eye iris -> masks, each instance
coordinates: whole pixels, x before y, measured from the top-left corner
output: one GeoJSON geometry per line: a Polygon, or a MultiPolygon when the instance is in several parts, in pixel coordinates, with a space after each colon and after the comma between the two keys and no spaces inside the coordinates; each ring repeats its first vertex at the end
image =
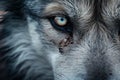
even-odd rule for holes
{"type": "Polygon", "coordinates": [[[67,19],[64,17],[55,17],[55,21],[57,25],[61,26],[65,26],[67,23],[67,19]]]}

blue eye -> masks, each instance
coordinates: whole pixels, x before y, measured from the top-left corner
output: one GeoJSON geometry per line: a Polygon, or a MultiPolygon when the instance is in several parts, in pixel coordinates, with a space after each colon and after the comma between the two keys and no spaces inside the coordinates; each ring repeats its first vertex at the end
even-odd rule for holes
{"type": "Polygon", "coordinates": [[[73,31],[73,27],[72,23],[68,17],[64,16],[52,16],[54,17],[50,17],[48,18],[52,26],[57,30],[67,33],[72,33],[73,31]]]}
{"type": "Polygon", "coordinates": [[[55,17],[54,20],[55,21],[57,25],[61,26],[65,26],[66,25],[68,20],[66,19],[68,18],[62,17],[55,17]]]}

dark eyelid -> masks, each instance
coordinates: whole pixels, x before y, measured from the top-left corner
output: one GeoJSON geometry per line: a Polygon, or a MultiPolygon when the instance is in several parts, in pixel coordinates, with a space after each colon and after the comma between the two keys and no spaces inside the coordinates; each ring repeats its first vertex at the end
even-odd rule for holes
{"type": "Polygon", "coordinates": [[[70,18],[66,15],[62,14],[57,14],[55,15],[46,16],[47,19],[57,17],[64,17],[68,19],[70,18]]]}
{"type": "Polygon", "coordinates": [[[58,16],[65,16],[65,17],[69,15],[65,12],[63,11],[54,11],[52,12],[46,13],[45,12],[43,16],[40,17],[47,18],[58,16]]]}

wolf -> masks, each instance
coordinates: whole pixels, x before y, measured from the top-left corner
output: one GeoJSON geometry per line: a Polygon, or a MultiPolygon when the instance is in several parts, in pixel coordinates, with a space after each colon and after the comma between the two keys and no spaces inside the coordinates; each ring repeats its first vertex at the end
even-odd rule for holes
{"type": "Polygon", "coordinates": [[[3,27],[0,33],[0,53],[2,56],[2,61],[6,61],[6,67],[8,80],[120,80],[120,0],[6,0],[5,3],[7,13],[4,17],[2,24],[3,27]]]}

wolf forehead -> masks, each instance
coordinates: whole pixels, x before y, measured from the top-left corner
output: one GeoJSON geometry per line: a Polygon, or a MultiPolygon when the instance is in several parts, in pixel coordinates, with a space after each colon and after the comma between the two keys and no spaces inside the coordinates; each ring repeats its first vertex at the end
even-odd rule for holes
{"type": "Polygon", "coordinates": [[[25,3],[27,7],[28,8],[34,12],[35,13],[39,15],[41,15],[41,11],[51,12],[58,11],[63,11],[67,13],[72,17],[76,16],[80,18],[82,18],[86,16],[86,19],[88,19],[94,16],[99,18],[102,14],[103,17],[116,18],[118,18],[120,9],[120,0],[43,0],[45,1],[41,0],[32,0],[34,1],[29,0],[25,0],[25,3]]]}

